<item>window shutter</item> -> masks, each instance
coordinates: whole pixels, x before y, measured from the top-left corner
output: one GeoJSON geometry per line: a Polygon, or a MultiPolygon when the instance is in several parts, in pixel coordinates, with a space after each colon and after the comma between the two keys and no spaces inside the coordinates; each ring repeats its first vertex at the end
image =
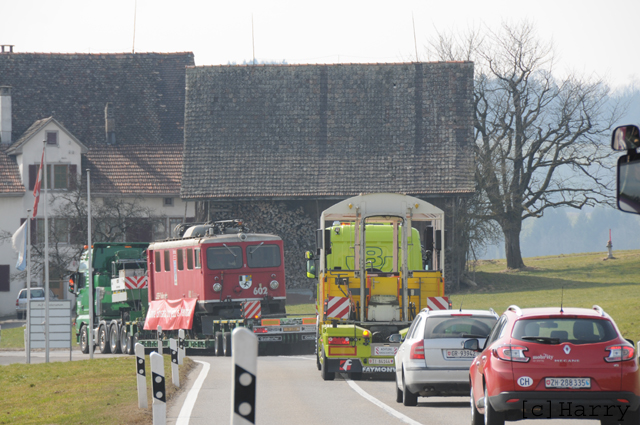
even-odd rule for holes
{"type": "Polygon", "coordinates": [[[8,265],[0,265],[0,292],[9,292],[10,290],[10,266],[8,265]]]}
{"type": "Polygon", "coordinates": [[[34,190],[37,174],[38,165],[30,164],[29,167],[29,190],[32,191],[34,190]]]}
{"type": "Polygon", "coordinates": [[[77,165],[75,164],[70,164],[69,167],[69,189],[72,190],[76,190],[77,186],[78,177],[77,174],[77,165]]]}

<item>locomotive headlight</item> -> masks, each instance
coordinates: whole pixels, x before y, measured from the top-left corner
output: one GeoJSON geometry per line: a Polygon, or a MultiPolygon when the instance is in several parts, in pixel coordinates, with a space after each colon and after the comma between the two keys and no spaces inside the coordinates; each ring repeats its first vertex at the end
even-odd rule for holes
{"type": "Polygon", "coordinates": [[[270,283],[270,288],[273,290],[275,290],[279,288],[279,282],[276,280],[272,280],[270,283]]]}
{"type": "Polygon", "coordinates": [[[222,284],[220,283],[215,283],[214,282],[213,287],[214,292],[221,292],[222,288],[222,284]]]}

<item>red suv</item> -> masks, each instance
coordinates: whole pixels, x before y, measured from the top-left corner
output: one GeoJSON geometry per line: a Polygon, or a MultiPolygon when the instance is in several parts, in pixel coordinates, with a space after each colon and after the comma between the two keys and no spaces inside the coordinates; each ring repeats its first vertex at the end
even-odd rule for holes
{"type": "Polygon", "coordinates": [[[477,339],[465,340],[464,348],[479,351],[470,368],[472,425],[489,424],[503,424],[507,420],[562,418],[571,419],[600,419],[601,424],[640,424],[640,375],[637,355],[633,343],[623,338],[613,320],[597,305],[593,309],[575,308],[536,308],[522,309],[511,305],[494,326],[482,349],[477,339]]]}

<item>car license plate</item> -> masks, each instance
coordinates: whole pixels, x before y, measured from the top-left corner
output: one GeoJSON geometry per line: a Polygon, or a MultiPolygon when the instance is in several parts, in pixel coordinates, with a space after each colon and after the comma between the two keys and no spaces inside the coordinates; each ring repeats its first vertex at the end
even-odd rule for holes
{"type": "Polygon", "coordinates": [[[300,327],[296,326],[285,326],[284,328],[283,326],[283,331],[286,332],[298,332],[300,331],[300,327]]]}
{"type": "Polygon", "coordinates": [[[560,377],[558,378],[545,378],[545,387],[548,388],[573,389],[576,388],[591,388],[590,378],[578,378],[560,377]]]}
{"type": "Polygon", "coordinates": [[[476,357],[476,352],[475,352],[471,350],[443,350],[444,355],[445,359],[472,359],[476,357]]]}

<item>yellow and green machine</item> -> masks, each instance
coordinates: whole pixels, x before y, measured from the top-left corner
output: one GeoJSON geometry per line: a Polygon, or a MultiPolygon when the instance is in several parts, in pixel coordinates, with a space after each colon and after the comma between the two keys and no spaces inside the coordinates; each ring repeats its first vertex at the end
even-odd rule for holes
{"type": "Polygon", "coordinates": [[[307,252],[307,276],[317,279],[317,365],[324,380],[333,380],[336,372],[345,372],[353,379],[359,379],[363,373],[395,373],[394,356],[400,343],[389,343],[389,336],[408,327],[418,312],[424,308],[448,309],[448,302],[444,295],[444,212],[427,202],[411,196],[389,193],[375,193],[349,198],[323,211],[317,236],[317,253],[307,252]]]}

